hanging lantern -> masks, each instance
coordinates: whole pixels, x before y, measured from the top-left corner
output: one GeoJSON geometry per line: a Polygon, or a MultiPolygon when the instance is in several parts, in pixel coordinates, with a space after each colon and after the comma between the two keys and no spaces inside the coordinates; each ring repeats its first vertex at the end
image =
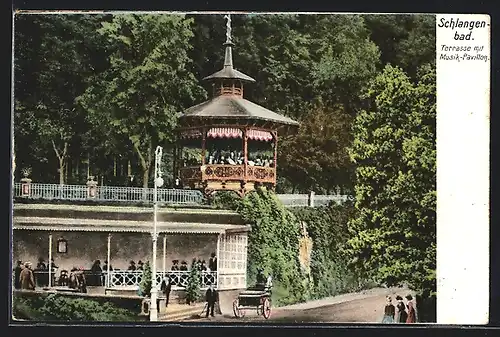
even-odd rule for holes
{"type": "Polygon", "coordinates": [[[67,253],[67,240],[62,237],[61,238],[57,240],[57,252],[60,253],[64,254],[67,253]]]}

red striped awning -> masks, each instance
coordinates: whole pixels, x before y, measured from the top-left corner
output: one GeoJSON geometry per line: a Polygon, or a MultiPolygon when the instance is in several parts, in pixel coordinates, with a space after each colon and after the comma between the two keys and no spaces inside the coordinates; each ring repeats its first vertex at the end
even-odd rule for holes
{"type": "Polygon", "coordinates": [[[242,138],[242,134],[243,135],[241,130],[236,128],[212,128],[207,132],[207,137],[216,138],[242,138]]]}
{"type": "Polygon", "coordinates": [[[181,138],[200,138],[202,135],[201,131],[196,129],[194,130],[186,130],[181,132],[181,138]]]}
{"type": "Polygon", "coordinates": [[[270,132],[264,131],[253,130],[249,130],[248,133],[248,138],[251,139],[263,141],[271,141],[273,138],[272,134],[270,132]]]}

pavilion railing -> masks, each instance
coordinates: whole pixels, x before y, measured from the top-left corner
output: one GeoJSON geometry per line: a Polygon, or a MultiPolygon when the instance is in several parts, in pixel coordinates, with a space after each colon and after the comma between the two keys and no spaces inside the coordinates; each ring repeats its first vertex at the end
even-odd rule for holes
{"type": "MultiPolygon", "coordinates": [[[[95,186],[95,192],[93,196],[89,192],[89,186],[83,185],[69,185],[29,183],[29,189],[26,190],[23,183],[15,183],[14,186],[13,196],[17,198],[24,197],[30,199],[83,201],[87,200],[117,202],[141,202],[152,203],[153,199],[153,188],[128,187],[108,186],[95,186]]],[[[311,193],[309,194],[278,194],[277,197],[286,207],[316,207],[329,205],[330,203],[335,202],[340,204],[353,199],[350,195],[319,195],[311,193]]],[[[193,189],[160,189],[158,191],[158,200],[160,203],[192,205],[200,205],[204,203],[205,199],[201,191],[193,189]]]]}
{"type": "MultiPolygon", "coordinates": [[[[95,186],[95,195],[89,194],[89,187],[85,185],[66,185],[50,184],[30,183],[29,193],[26,196],[23,192],[21,183],[16,183],[14,187],[14,197],[20,197],[25,196],[31,199],[58,200],[68,200],[81,201],[86,200],[107,201],[142,202],[153,203],[153,188],[128,187],[106,186],[95,186]]],[[[160,189],[158,191],[158,201],[167,203],[178,204],[203,204],[204,196],[199,190],[175,189],[160,189]]]]}
{"type": "MultiPolygon", "coordinates": [[[[124,270],[112,270],[109,274],[109,280],[107,276],[107,272],[103,272],[106,284],[106,287],[110,288],[131,289],[137,289],[142,281],[143,275],[143,271],[139,270],[134,271],[124,270]]],[[[162,271],[156,271],[156,281],[159,288],[160,285],[165,276],[169,277],[171,281],[172,289],[177,290],[186,288],[188,283],[189,271],[166,271],[165,273],[162,271]]],[[[200,279],[201,285],[201,289],[207,289],[210,284],[217,286],[217,272],[213,271],[201,271],[200,279]]]]}
{"type": "Polygon", "coordinates": [[[278,197],[283,204],[288,207],[314,207],[327,206],[333,202],[340,204],[353,199],[351,196],[345,195],[327,195],[305,194],[279,194],[278,197]]]}

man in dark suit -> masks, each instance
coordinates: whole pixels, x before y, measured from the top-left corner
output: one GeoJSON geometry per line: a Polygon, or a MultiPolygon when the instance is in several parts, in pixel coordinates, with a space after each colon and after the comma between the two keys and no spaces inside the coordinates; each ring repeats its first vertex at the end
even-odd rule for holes
{"type": "Polygon", "coordinates": [[[217,271],[217,257],[215,253],[211,253],[211,256],[209,260],[209,267],[210,271],[217,271]]]}
{"type": "Polygon", "coordinates": [[[215,303],[218,302],[218,294],[217,289],[216,291],[211,283],[206,293],[206,297],[207,307],[206,316],[208,319],[209,312],[212,317],[214,317],[214,311],[215,303]]]}
{"type": "Polygon", "coordinates": [[[22,267],[22,263],[21,261],[17,261],[17,264],[14,270],[14,285],[15,289],[19,289],[21,288],[20,281],[20,275],[23,268],[22,267]]]}
{"type": "MultiPolygon", "coordinates": [[[[166,277],[162,280],[161,287],[160,287],[165,296],[165,307],[167,307],[169,302],[169,298],[171,290],[171,284],[170,277],[168,276],[164,276],[166,277]]],[[[157,307],[159,308],[159,304],[157,307]]]]}

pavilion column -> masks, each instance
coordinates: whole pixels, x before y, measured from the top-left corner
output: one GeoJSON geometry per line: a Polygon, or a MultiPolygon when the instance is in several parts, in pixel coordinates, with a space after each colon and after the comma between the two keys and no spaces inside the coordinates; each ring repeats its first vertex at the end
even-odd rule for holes
{"type": "Polygon", "coordinates": [[[165,277],[166,273],[166,258],[167,240],[167,234],[165,233],[163,237],[163,277],[165,277]]]}
{"type": "MultiPolygon", "coordinates": [[[[277,132],[273,132],[274,144],[274,159],[273,164],[275,171],[276,172],[277,166],[277,156],[278,138],[278,134],[277,132]]],[[[275,174],[276,177],[276,173],[275,172],[275,174]]]]}
{"type": "Polygon", "coordinates": [[[248,172],[247,173],[248,159],[248,142],[247,138],[248,130],[247,128],[244,128],[243,133],[243,141],[244,159],[244,180],[245,184],[247,182],[247,178],[248,172]]]}
{"type": "Polygon", "coordinates": [[[216,254],[217,260],[216,269],[216,289],[219,289],[220,279],[219,279],[220,261],[220,248],[221,234],[218,234],[217,239],[217,247],[216,254]]]}
{"type": "Polygon", "coordinates": [[[202,165],[205,165],[206,157],[206,130],[204,127],[202,130],[202,165]]]}
{"type": "Polygon", "coordinates": [[[111,239],[111,233],[108,233],[107,246],[107,261],[106,280],[106,288],[109,288],[110,284],[110,268],[111,262],[110,257],[111,239]]]}
{"type": "Polygon", "coordinates": [[[50,233],[49,236],[49,248],[48,267],[48,272],[49,270],[48,277],[48,286],[49,288],[52,287],[52,233],[50,233]]]}

